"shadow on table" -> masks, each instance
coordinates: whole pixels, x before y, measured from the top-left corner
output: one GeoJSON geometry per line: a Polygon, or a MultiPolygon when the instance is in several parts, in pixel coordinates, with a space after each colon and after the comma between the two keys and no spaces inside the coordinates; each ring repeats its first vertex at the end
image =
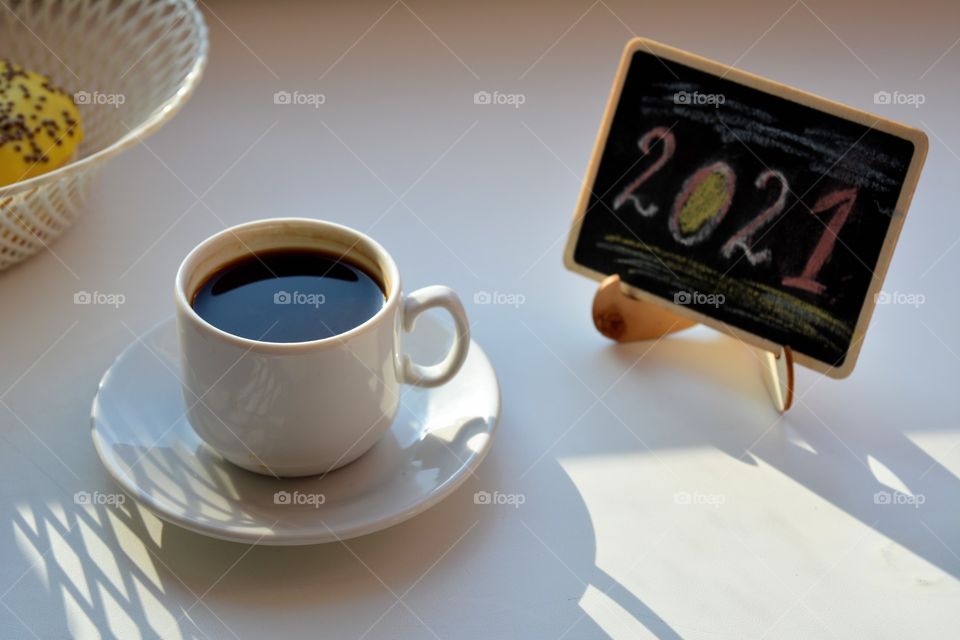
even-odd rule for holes
{"type": "MultiPolygon", "coordinates": [[[[834,386],[834,395],[822,394],[820,401],[837,404],[831,412],[850,417],[844,424],[827,425],[804,400],[804,392],[821,381],[813,375],[799,381],[794,407],[781,417],[773,410],[762,380],[752,347],[721,335],[705,341],[677,335],[667,340],[635,367],[633,383],[654,373],[661,376],[699,377],[715,390],[718,395],[735,394],[743,400],[740,422],[674,421],[673,433],[650,436],[659,439],[654,449],[712,446],[747,464],[755,465],[759,461],[770,466],[874,530],[952,576],[960,578],[960,559],[944,540],[956,539],[958,523],[953,505],[960,504],[960,479],[919,447],[904,432],[911,427],[933,428],[944,420],[934,415],[940,406],[931,390],[930,402],[903,401],[903,415],[876,415],[870,406],[851,407],[842,395],[843,381],[823,381],[834,386]]],[[[623,364],[631,365],[646,345],[610,345],[608,353],[623,364]]],[[[667,384],[656,392],[677,395],[664,398],[664,402],[692,403],[684,384],[667,384]]],[[[902,396],[904,389],[890,389],[885,392],[902,396]]],[[[696,400],[709,406],[709,397],[696,400]]],[[[629,377],[622,384],[630,386],[629,377]]]]}
{"type": "MultiPolygon", "coordinates": [[[[102,477],[102,492],[89,493],[79,504],[76,495],[51,495],[19,504],[12,520],[12,539],[30,565],[22,579],[42,583],[43,589],[23,589],[34,601],[29,603],[8,599],[12,611],[35,611],[37,592],[48,593],[47,618],[20,620],[41,637],[55,635],[131,637],[191,638],[196,637],[271,637],[280,618],[288,637],[379,637],[395,637],[398,623],[417,637],[457,635],[449,629],[431,629],[450,606],[465,623],[496,637],[523,637],[519,630],[552,628],[555,636],[603,635],[603,630],[569,601],[580,601],[590,585],[603,595],[605,606],[630,615],[663,638],[678,637],[658,615],[622,585],[595,566],[596,542],[589,512],[574,484],[556,461],[546,459],[538,475],[539,495],[524,496],[524,507],[478,501],[480,491],[499,496],[508,472],[501,468],[496,444],[486,462],[453,494],[423,514],[384,531],[339,543],[301,547],[248,546],[208,538],[162,522],[102,477]],[[512,533],[509,546],[499,544],[502,526],[512,533]],[[503,593],[512,593],[516,603],[504,609],[503,593]],[[549,588],[543,589],[543,575],[551,576],[549,588]],[[435,594],[451,594],[449,601],[435,594]]],[[[137,478],[137,486],[216,521],[253,526],[263,522],[264,514],[240,512],[223,501],[223,495],[251,508],[272,502],[273,481],[233,468],[212,456],[197,456],[201,467],[184,465],[176,457],[192,453],[185,449],[118,445],[115,453],[137,478]]],[[[430,432],[419,440],[417,474],[451,475],[449,465],[463,465],[452,452],[466,452],[472,438],[488,429],[468,423],[440,431],[454,439],[442,442],[430,432]]],[[[354,464],[376,464],[400,444],[390,441],[393,434],[354,464]]],[[[341,486],[336,471],[324,480],[333,500],[350,503],[352,488],[341,486]]]]}
{"type": "MultiPolygon", "coordinates": [[[[642,625],[658,638],[679,638],[679,634],[641,596],[596,565],[596,535],[588,508],[575,485],[554,457],[545,458],[533,476],[522,510],[506,504],[476,504],[476,491],[492,492],[516,477],[517,469],[505,469],[497,448],[514,444],[501,437],[476,475],[446,500],[414,519],[378,533],[340,543],[303,547],[253,547],[210,539],[158,521],[130,499],[118,506],[73,503],[59,495],[18,505],[12,520],[12,539],[0,543],[17,545],[30,565],[22,579],[42,581],[52,603],[40,603],[48,617],[43,628],[98,631],[105,636],[128,637],[132,628],[147,637],[268,637],[279,613],[289,637],[391,637],[401,635],[455,637],[457,629],[431,627],[444,611],[456,610],[463,623],[492,637],[520,637],[534,627],[553,637],[599,636],[607,632],[583,608],[569,605],[597,592],[601,605],[642,625]],[[506,530],[511,544],[502,544],[506,530]],[[504,592],[515,602],[504,603],[504,592]]],[[[653,374],[664,379],[660,403],[690,402],[669,378],[699,376],[719,393],[743,397],[742,421],[720,425],[705,421],[678,424],[668,433],[653,423],[635,426],[654,450],[712,446],[749,465],[762,461],[945,572],[960,577],[960,563],[937,533],[955,528],[949,509],[907,504],[869,468],[868,457],[883,465],[929,505],[954,505],[960,497],[960,481],[920,449],[898,428],[873,429],[823,425],[803,402],[777,421],[755,368],[747,367],[743,347],[730,339],[692,340],[677,336],[650,353],[622,380],[624,385],[647,383],[653,374]]],[[[632,365],[643,346],[612,346],[603,356],[632,365]]],[[[608,399],[624,415],[650,399],[619,393],[608,399]]],[[[0,599],[13,610],[39,603],[18,603],[16,584],[0,599]]],[[[577,453],[611,453],[586,446],[577,453]]],[[[156,469],[175,468],[159,457],[156,469]]],[[[213,488],[243,491],[243,486],[213,488]]]]}
{"type": "Polygon", "coordinates": [[[594,564],[595,542],[592,523],[577,490],[557,463],[550,464],[546,476],[551,498],[534,507],[535,513],[521,512],[509,506],[475,505],[474,491],[502,473],[494,460],[481,468],[485,481],[472,480],[435,508],[410,521],[378,533],[339,543],[301,547],[262,547],[217,541],[159,521],[128,497],[119,504],[72,504],[54,500],[21,505],[13,519],[12,537],[31,565],[21,578],[41,581],[52,602],[39,604],[33,588],[29,605],[9,598],[12,612],[43,606],[47,617],[40,622],[20,619],[22,624],[41,637],[66,633],[76,636],[132,637],[134,628],[142,637],[268,637],[275,632],[276,613],[290,612],[287,637],[394,637],[399,623],[419,637],[455,637],[453,630],[430,627],[440,611],[452,607],[461,612],[464,624],[484,629],[492,637],[518,636],[518,629],[553,627],[557,636],[603,635],[590,618],[567,606],[544,610],[544,601],[566,602],[582,597],[589,583],[662,639],[679,637],[656,613],[594,564]],[[505,526],[516,532],[510,547],[490,549],[495,528],[505,526]],[[431,593],[461,594],[446,602],[416,590],[429,575],[431,593]],[[514,606],[504,610],[500,592],[522,594],[514,606]],[[500,576],[487,575],[471,590],[472,575],[486,567],[500,576]],[[542,593],[543,570],[555,577],[549,593],[542,593]],[[565,571],[551,558],[552,549],[563,549],[565,571]],[[528,518],[537,522],[536,532],[525,522],[528,518]]]}
{"type": "Polygon", "coordinates": [[[177,597],[189,596],[188,587],[166,568],[162,546],[159,541],[160,526],[148,527],[141,509],[128,498],[120,505],[91,504],[77,505],[62,501],[58,497],[50,501],[17,504],[12,520],[11,539],[2,543],[19,547],[29,565],[2,596],[4,606],[21,626],[8,628],[3,637],[144,637],[187,638],[202,633],[191,616],[177,605],[177,597]],[[21,584],[39,580],[51,602],[38,601],[36,588],[28,589],[21,584]],[[21,601],[20,593],[29,594],[29,601],[21,601]]]}
{"type": "MultiPolygon", "coordinates": [[[[576,605],[591,586],[603,595],[605,605],[627,613],[668,639],[676,636],[662,618],[595,565],[596,543],[591,517],[576,487],[555,460],[546,459],[537,474],[538,490],[526,496],[523,510],[498,502],[511,472],[501,467],[496,447],[512,445],[500,439],[483,465],[457,491],[418,517],[380,532],[343,542],[303,547],[250,546],[214,540],[162,522],[113,486],[101,471],[100,490],[79,501],[59,482],[48,496],[41,490],[15,506],[7,543],[17,545],[27,564],[22,584],[2,600],[13,617],[40,636],[185,637],[274,637],[280,620],[286,637],[396,637],[399,627],[414,637],[458,635],[451,627],[432,629],[452,607],[459,622],[492,637],[527,637],[529,629],[551,629],[554,637],[604,634],[576,605]],[[483,493],[494,496],[488,505],[476,498],[483,493]],[[510,544],[502,545],[504,529],[509,532],[510,544]]],[[[133,438],[113,443],[110,450],[140,488],[178,508],[203,513],[207,524],[229,524],[253,534],[275,510],[276,482],[303,483],[299,480],[277,481],[236,469],[215,456],[180,443],[176,446],[133,438]]],[[[401,484],[388,462],[398,458],[397,450],[417,443],[404,482],[432,483],[434,477],[451,477],[475,451],[476,437],[490,430],[482,416],[422,432],[417,429],[394,431],[350,467],[374,466],[359,474],[376,484],[401,484]]],[[[328,507],[353,508],[362,495],[344,479],[357,476],[337,471],[321,480],[328,507]]],[[[133,433],[155,434],[157,426],[135,421],[157,420],[165,432],[173,418],[132,410],[100,425],[104,435],[112,433],[122,424],[133,433]]],[[[156,383],[157,392],[180,393],[156,383]]],[[[409,402],[425,401],[414,393],[409,402]]],[[[410,415],[425,414],[424,406],[410,415]]]]}

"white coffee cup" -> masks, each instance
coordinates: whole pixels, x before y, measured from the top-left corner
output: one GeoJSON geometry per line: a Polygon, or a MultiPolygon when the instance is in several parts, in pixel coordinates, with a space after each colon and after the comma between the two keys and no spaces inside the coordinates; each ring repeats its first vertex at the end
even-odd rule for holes
{"type": "Polygon", "coordinates": [[[370,449],[389,428],[398,410],[401,383],[429,387],[438,386],[453,378],[465,360],[470,343],[469,326],[463,306],[454,291],[444,286],[431,286],[403,295],[395,261],[378,243],[360,232],[330,222],[299,218],[277,218],[241,224],[218,233],[200,243],[183,261],[176,276],[176,311],[182,367],[183,392],[189,422],[202,439],[229,461],[250,471],[281,477],[312,475],[329,471],[351,462],[370,449]],[[191,306],[193,296],[206,280],[223,267],[249,254],[284,248],[321,250],[358,265],[378,280],[385,290],[385,304],[372,318],[337,336],[305,342],[282,343],[253,340],[228,333],[202,319],[191,306]],[[417,364],[401,353],[401,335],[412,330],[418,314],[435,306],[449,311],[455,323],[454,343],[441,363],[427,366],[417,364]]]}

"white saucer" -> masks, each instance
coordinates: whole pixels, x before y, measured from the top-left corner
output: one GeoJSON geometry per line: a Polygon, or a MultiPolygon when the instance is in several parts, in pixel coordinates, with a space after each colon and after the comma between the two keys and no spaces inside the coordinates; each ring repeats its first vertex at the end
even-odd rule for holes
{"type": "MultiPolygon", "coordinates": [[[[92,410],[92,435],[100,460],[123,489],[162,519],[199,533],[236,542],[272,545],[297,545],[323,543],[359,536],[393,526],[433,506],[456,489],[480,463],[491,446],[500,411],[500,395],[495,372],[482,350],[472,341],[467,360],[452,382],[435,389],[404,387],[400,411],[388,434],[360,459],[325,476],[279,480],[245,471],[226,461],[199,439],[185,418],[179,378],[180,368],[174,319],[162,323],[126,348],[102,377],[92,410]]],[[[452,340],[449,329],[425,315],[403,348],[419,362],[437,361],[452,340]]]]}

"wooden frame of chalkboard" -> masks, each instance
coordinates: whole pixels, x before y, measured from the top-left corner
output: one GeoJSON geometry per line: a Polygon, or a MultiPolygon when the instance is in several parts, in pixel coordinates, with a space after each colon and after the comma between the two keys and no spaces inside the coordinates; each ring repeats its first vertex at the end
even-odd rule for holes
{"type": "Polygon", "coordinates": [[[854,367],[927,152],[927,137],[922,131],[651,40],[635,38],[626,45],[607,105],[564,252],[565,267],[599,281],[616,274],[632,297],[667,308],[676,315],[705,324],[770,352],[790,348],[795,362],[835,378],[847,377],[854,367]]]}

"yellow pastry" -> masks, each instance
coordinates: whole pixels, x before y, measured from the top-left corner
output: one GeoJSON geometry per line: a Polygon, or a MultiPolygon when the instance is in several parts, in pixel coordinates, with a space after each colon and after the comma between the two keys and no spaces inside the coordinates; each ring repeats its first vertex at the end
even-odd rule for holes
{"type": "Polygon", "coordinates": [[[71,160],[83,136],[79,114],[72,97],[53,85],[49,78],[0,59],[0,187],[37,176],[62,166],[71,160]]]}

